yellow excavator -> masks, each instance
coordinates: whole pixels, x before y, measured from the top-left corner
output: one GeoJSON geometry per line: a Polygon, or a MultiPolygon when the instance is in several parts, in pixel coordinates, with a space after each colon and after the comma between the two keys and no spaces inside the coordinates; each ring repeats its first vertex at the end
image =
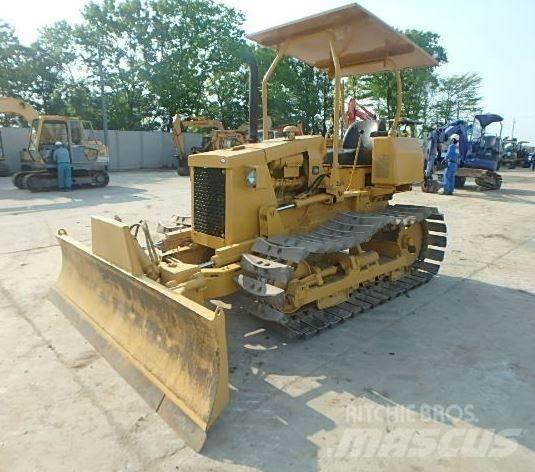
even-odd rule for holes
{"type": "MultiPolygon", "coordinates": [[[[288,55],[329,73],[334,82],[333,148],[328,152],[324,136],[300,135],[289,129],[285,136],[189,156],[193,213],[161,228],[159,241],[144,221],[129,222],[101,217],[91,218],[91,248],[73,239],[63,228],[57,233],[63,260],[61,273],[51,293],[51,299],[155,410],[195,449],[200,451],[209,431],[229,401],[227,338],[224,309],[214,300],[241,291],[251,296],[246,309],[265,324],[291,337],[305,338],[335,326],[353,316],[399,296],[431,280],[437,274],[447,241],[443,215],[434,207],[391,203],[397,193],[411,191],[413,185],[423,180],[424,153],[417,139],[397,134],[402,108],[401,69],[436,66],[436,60],[415,44],[356,3],[251,35],[249,39],[278,52],[262,81],[263,136],[268,136],[268,83],[279,61],[288,55]],[[358,132],[356,142],[339,138],[342,77],[391,71],[397,79],[397,115],[388,132],[369,127],[358,132]]],[[[253,89],[249,105],[252,117],[258,109],[253,89]]],[[[250,119],[252,136],[257,120],[250,119]]]]}
{"type": "Polygon", "coordinates": [[[177,172],[179,176],[189,176],[188,155],[185,144],[184,134],[188,128],[208,129],[211,130],[209,134],[203,136],[203,141],[201,147],[192,149],[190,154],[228,148],[245,143],[245,135],[246,131],[244,129],[232,130],[225,129],[222,122],[217,120],[193,117],[183,121],[178,114],[173,118],[172,133],[173,141],[178,152],[177,159],[177,172]]]}
{"type": "Polygon", "coordinates": [[[13,177],[13,182],[16,187],[34,192],[57,189],[57,166],[53,159],[53,153],[55,146],[55,142],[60,141],[69,149],[72,166],[73,187],[102,187],[107,185],[109,181],[108,169],[109,161],[109,155],[107,147],[95,137],[91,123],[78,118],[53,115],[39,115],[31,105],[19,99],[11,97],[0,97],[0,113],[18,115],[24,118],[31,128],[28,147],[22,150],[20,155],[21,163],[21,171],[16,173],[13,177]]]}

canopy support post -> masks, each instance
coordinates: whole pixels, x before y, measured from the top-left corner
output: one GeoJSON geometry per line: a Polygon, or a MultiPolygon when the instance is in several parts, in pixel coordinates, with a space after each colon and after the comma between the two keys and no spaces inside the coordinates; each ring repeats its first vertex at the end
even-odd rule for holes
{"type": "Polygon", "coordinates": [[[262,82],[262,125],[263,135],[262,139],[265,140],[269,139],[268,112],[268,82],[276,67],[280,61],[284,56],[286,48],[284,45],[279,47],[277,54],[264,76],[262,82]]]}
{"type": "Polygon", "coordinates": [[[343,192],[339,190],[341,187],[339,172],[339,163],[340,127],[341,88],[341,78],[339,58],[336,52],[333,39],[331,38],[329,42],[334,68],[334,80],[335,84],[333,110],[333,152],[331,176],[331,186],[337,195],[341,196],[343,192]]]}
{"type": "Polygon", "coordinates": [[[403,101],[402,92],[402,83],[400,70],[396,69],[394,72],[396,78],[397,92],[397,98],[396,111],[394,121],[389,131],[389,136],[394,137],[397,135],[397,131],[401,115],[402,109],[402,99],[403,101]]]}

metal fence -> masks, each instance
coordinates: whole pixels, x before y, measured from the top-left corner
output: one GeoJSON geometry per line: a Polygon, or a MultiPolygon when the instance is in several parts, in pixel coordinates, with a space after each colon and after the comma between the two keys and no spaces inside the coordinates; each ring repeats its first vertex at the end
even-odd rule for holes
{"type": "MultiPolygon", "coordinates": [[[[146,169],[176,168],[176,151],[170,133],[158,131],[122,131],[110,130],[108,134],[110,155],[110,171],[116,171],[146,169]]],[[[14,171],[20,170],[20,151],[28,145],[29,128],[0,127],[4,149],[10,168],[14,171]]],[[[198,147],[202,144],[202,135],[193,133],[184,133],[186,149],[190,150],[193,146],[198,147]]],[[[97,139],[103,140],[103,131],[96,130],[97,139]]]]}
{"type": "Polygon", "coordinates": [[[0,127],[0,132],[2,136],[2,141],[5,155],[7,158],[7,163],[12,171],[18,171],[20,168],[20,151],[28,145],[29,133],[29,128],[22,128],[0,127]]]}

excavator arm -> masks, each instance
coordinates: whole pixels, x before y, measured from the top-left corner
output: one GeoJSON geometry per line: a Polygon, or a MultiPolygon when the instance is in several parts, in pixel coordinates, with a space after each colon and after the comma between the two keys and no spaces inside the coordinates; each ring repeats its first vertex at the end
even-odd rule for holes
{"type": "Polygon", "coordinates": [[[185,156],[186,153],[184,137],[183,135],[184,131],[184,127],[183,123],[178,115],[175,115],[173,120],[172,129],[172,138],[175,146],[181,155],[185,156]]]}
{"type": "Polygon", "coordinates": [[[186,156],[186,148],[183,134],[187,128],[193,126],[201,128],[207,128],[214,129],[218,131],[224,131],[225,129],[222,122],[218,120],[213,120],[201,118],[196,118],[184,121],[180,119],[179,115],[175,115],[173,119],[172,132],[173,141],[177,149],[182,156],[186,156]]]}
{"type": "Polygon", "coordinates": [[[31,122],[39,117],[39,115],[33,107],[29,104],[19,99],[11,97],[0,97],[0,113],[18,115],[24,118],[27,122],[31,124],[31,122]]]}

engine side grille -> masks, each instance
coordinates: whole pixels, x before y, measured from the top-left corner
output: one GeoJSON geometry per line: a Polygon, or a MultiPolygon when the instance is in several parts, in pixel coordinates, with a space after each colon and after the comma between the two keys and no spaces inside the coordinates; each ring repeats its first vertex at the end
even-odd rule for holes
{"type": "Polygon", "coordinates": [[[193,192],[193,228],[195,231],[218,237],[224,237],[225,229],[225,173],[224,169],[216,168],[212,168],[194,167],[193,192]]]}

